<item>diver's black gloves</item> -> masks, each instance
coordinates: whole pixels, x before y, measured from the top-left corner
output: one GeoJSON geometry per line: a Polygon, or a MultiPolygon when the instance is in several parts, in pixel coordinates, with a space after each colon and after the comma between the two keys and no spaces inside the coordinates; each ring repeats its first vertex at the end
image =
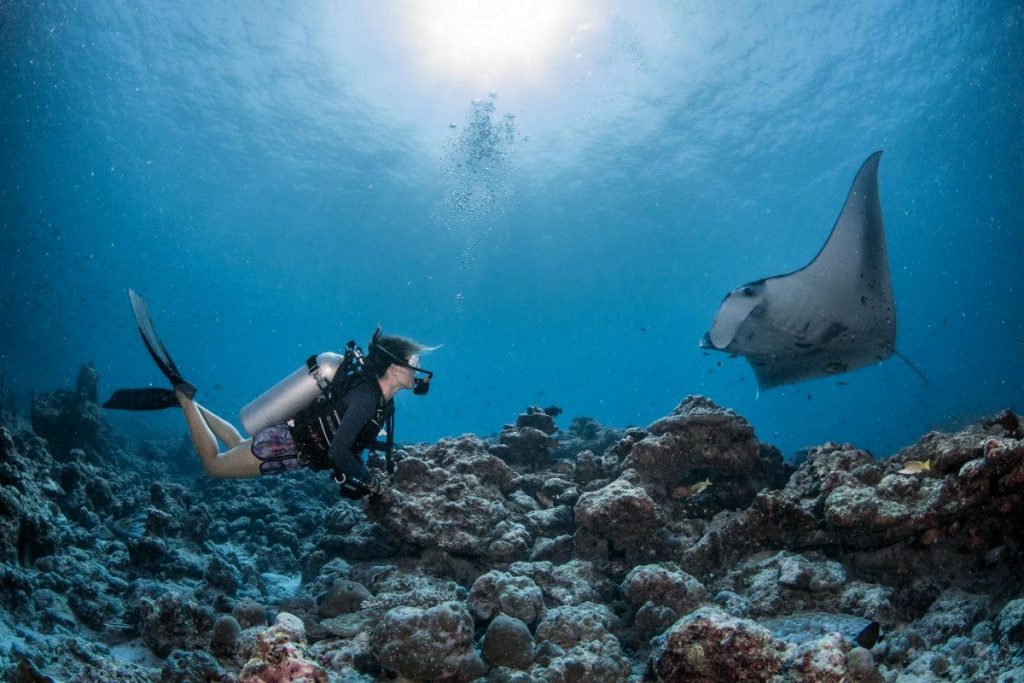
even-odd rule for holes
{"type": "Polygon", "coordinates": [[[334,467],[331,477],[334,482],[339,485],[339,495],[345,498],[353,500],[358,500],[364,497],[367,492],[366,487],[357,485],[342,472],[338,469],[334,467]]]}

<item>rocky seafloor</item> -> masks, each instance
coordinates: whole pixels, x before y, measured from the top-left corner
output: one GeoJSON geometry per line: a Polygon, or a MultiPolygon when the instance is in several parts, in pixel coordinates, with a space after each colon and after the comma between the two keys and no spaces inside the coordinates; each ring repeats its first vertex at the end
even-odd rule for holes
{"type": "Polygon", "coordinates": [[[491,439],[468,435],[402,448],[390,506],[342,500],[326,475],[302,472],[247,481],[220,481],[203,477],[188,444],[130,443],[108,426],[90,391],[59,391],[35,397],[30,420],[5,414],[0,435],[0,670],[7,681],[148,681],[335,682],[391,680],[525,682],[704,681],[1024,681],[1024,444],[1021,421],[1008,410],[954,434],[931,433],[884,461],[850,444],[827,443],[810,450],[800,463],[789,463],[740,416],[702,397],[686,397],[672,413],[644,428],[610,429],[581,417],[561,431],[547,412],[531,408],[491,439]],[[931,470],[912,475],[898,473],[909,460],[930,461],[931,470]]]}

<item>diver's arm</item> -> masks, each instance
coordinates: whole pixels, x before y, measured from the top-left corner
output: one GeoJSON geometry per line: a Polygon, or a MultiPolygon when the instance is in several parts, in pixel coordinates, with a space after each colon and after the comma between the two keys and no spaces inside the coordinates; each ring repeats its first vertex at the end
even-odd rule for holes
{"type": "Polygon", "coordinates": [[[348,397],[347,408],[331,443],[329,451],[329,456],[341,485],[357,495],[379,492],[381,484],[352,450],[356,440],[367,422],[373,418],[377,407],[376,397],[368,385],[361,385],[352,389],[348,397]]]}

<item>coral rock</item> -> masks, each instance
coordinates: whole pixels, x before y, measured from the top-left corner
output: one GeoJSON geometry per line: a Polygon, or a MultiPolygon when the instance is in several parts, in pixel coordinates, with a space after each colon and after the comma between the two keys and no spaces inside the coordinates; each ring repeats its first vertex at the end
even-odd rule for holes
{"type": "Polygon", "coordinates": [[[659,681],[732,681],[737,683],[768,680],[782,669],[784,644],[774,639],[769,631],[750,621],[735,618],[714,607],[705,607],[681,619],[664,634],[655,640],[656,645],[650,657],[647,669],[647,678],[659,681]]]}
{"type": "Polygon", "coordinates": [[[1000,612],[997,618],[999,641],[1008,646],[1024,644],[1024,599],[1016,599],[1007,603],[1000,612]]]}
{"type": "Polygon", "coordinates": [[[140,606],[140,630],[144,643],[160,657],[166,657],[175,649],[194,649],[204,646],[207,642],[206,634],[213,624],[212,612],[207,608],[202,608],[194,602],[176,593],[169,593],[163,595],[155,601],[144,599],[140,606]]]}
{"type": "Polygon", "coordinates": [[[847,652],[850,648],[841,636],[832,634],[798,646],[792,651],[787,653],[788,670],[793,680],[820,683],[847,683],[851,678],[847,665],[847,652]]]}
{"type": "Polygon", "coordinates": [[[457,468],[431,467],[423,460],[402,461],[393,482],[397,494],[394,504],[385,511],[367,511],[393,536],[412,546],[440,550],[454,555],[491,558],[498,561],[512,561],[526,558],[534,540],[518,515],[509,511],[501,486],[508,484],[509,469],[491,456],[484,453],[478,440],[466,437],[458,440],[445,440],[426,452],[428,456],[450,462],[464,449],[468,456],[490,464],[482,478],[471,472],[459,472],[457,468]]]}
{"type": "Polygon", "coordinates": [[[68,459],[71,449],[80,448],[87,452],[90,459],[99,457],[103,454],[117,452],[116,436],[103,418],[100,407],[94,402],[76,392],[59,390],[54,392],[37,394],[32,401],[31,418],[34,432],[48,441],[51,453],[62,459],[68,459]]]}
{"type": "Polygon", "coordinates": [[[210,634],[210,651],[219,656],[230,657],[234,655],[242,629],[238,621],[230,615],[222,615],[215,621],[210,634]]]}
{"type": "Polygon", "coordinates": [[[630,561],[646,561],[655,560],[666,553],[660,532],[665,520],[661,509],[644,489],[627,478],[628,472],[602,489],[583,494],[574,508],[574,515],[579,527],[609,541],[609,551],[630,561]]]}
{"type": "Polygon", "coordinates": [[[529,625],[534,624],[544,611],[544,603],[541,588],[528,576],[513,576],[495,569],[477,578],[470,590],[468,604],[470,611],[476,619],[485,623],[502,614],[515,618],[529,625]]]}
{"type": "Polygon", "coordinates": [[[536,680],[593,681],[608,683],[625,680],[630,672],[629,662],[624,655],[619,641],[611,632],[618,620],[604,604],[587,603],[563,606],[549,610],[537,628],[536,637],[538,644],[536,659],[543,666],[533,671],[536,680]]]}
{"type": "Polygon", "coordinates": [[[515,425],[517,429],[528,427],[538,430],[550,436],[555,434],[558,430],[553,417],[540,408],[535,406],[530,406],[526,412],[519,415],[516,420],[515,425]]]}
{"type": "Polygon", "coordinates": [[[371,597],[371,592],[364,586],[356,582],[343,579],[337,579],[328,590],[318,597],[318,611],[321,617],[329,618],[359,610],[364,600],[371,597]]]}
{"type": "Polygon", "coordinates": [[[255,626],[265,626],[267,623],[266,609],[260,604],[250,599],[244,599],[238,601],[232,609],[232,615],[243,629],[255,626]]]}
{"type": "Polygon", "coordinates": [[[577,605],[570,605],[552,608],[546,612],[536,631],[536,638],[547,640],[564,649],[568,649],[585,642],[599,640],[609,633],[617,621],[615,615],[603,604],[587,602],[577,605]]]}
{"type": "Polygon", "coordinates": [[[530,664],[533,658],[533,638],[527,625],[519,619],[507,616],[500,615],[491,622],[486,631],[481,646],[482,659],[490,666],[502,666],[514,669],[526,669],[530,664]]]}
{"type": "Polygon", "coordinates": [[[627,464],[647,476],[663,481],[670,487],[686,484],[694,473],[713,470],[720,476],[748,475],[754,470],[761,449],[749,423],[733,411],[722,408],[709,399],[699,396],[690,396],[683,400],[670,415],[654,422],[648,427],[651,435],[634,445],[627,464]]]}
{"type": "Polygon", "coordinates": [[[493,453],[509,464],[527,466],[535,469],[550,465],[552,458],[553,450],[557,445],[557,441],[550,437],[548,433],[539,429],[527,426],[503,430],[499,438],[500,446],[492,450],[493,453]]]}
{"type": "MultiPolygon", "coordinates": [[[[169,655],[162,668],[160,678],[160,683],[206,683],[235,681],[235,677],[226,671],[213,656],[206,652],[175,650],[169,655]]],[[[112,676],[109,680],[121,680],[112,676]]]]}
{"type": "Polygon", "coordinates": [[[305,631],[302,621],[294,615],[283,612],[277,617],[273,626],[265,629],[256,636],[251,657],[239,673],[240,683],[328,683],[328,673],[317,663],[308,659],[305,653],[305,631]]]}
{"type": "Polygon", "coordinates": [[[707,590],[697,579],[669,565],[642,565],[632,569],[622,584],[622,591],[625,598],[635,609],[647,602],[669,607],[681,615],[691,611],[707,598],[707,590]]]}
{"type": "Polygon", "coordinates": [[[547,561],[514,563],[508,567],[507,573],[514,576],[525,576],[531,578],[541,589],[547,606],[576,605],[586,602],[597,602],[608,601],[615,591],[615,586],[589,562],[581,560],[574,560],[568,563],[556,565],[547,561]]]}
{"type": "Polygon", "coordinates": [[[467,672],[480,670],[480,662],[473,649],[474,631],[473,619],[460,603],[449,602],[426,610],[409,607],[398,607],[387,612],[372,633],[370,646],[373,652],[384,668],[398,673],[408,678],[425,679],[468,678],[467,672]]]}
{"type": "MultiPolygon", "coordinates": [[[[606,428],[592,418],[586,417],[576,417],[572,421],[568,429],[558,435],[559,444],[556,448],[554,455],[560,458],[576,457],[578,465],[584,451],[589,451],[592,458],[595,453],[601,454],[616,444],[623,436],[623,430],[606,428]]],[[[604,460],[596,457],[594,463],[599,463],[603,466],[604,460]]],[[[590,480],[598,476],[589,476],[590,480]]]]}

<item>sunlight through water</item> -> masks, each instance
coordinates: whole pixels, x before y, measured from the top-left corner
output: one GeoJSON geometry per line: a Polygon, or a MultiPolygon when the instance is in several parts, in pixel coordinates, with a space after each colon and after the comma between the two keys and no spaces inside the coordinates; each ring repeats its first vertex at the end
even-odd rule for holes
{"type": "Polygon", "coordinates": [[[584,7],[575,0],[554,3],[534,0],[507,2],[503,0],[421,0],[407,7],[406,17],[411,60],[426,79],[438,79],[487,89],[512,79],[539,83],[552,77],[552,63],[559,55],[567,40],[584,20],[584,7]]]}

